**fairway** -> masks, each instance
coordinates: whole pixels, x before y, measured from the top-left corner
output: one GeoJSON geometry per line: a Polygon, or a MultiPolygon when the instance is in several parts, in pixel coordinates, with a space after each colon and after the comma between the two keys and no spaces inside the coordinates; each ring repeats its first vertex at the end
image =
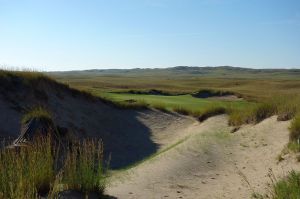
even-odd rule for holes
{"type": "Polygon", "coordinates": [[[195,112],[200,112],[204,111],[208,107],[213,107],[211,106],[222,107],[227,108],[242,109],[255,104],[255,103],[242,100],[235,101],[223,100],[214,99],[206,98],[207,99],[202,98],[198,98],[194,97],[189,94],[185,95],[168,96],[158,95],[139,94],[117,93],[113,93],[108,92],[100,94],[100,95],[113,101],[129,103],[133,103],[132,99],[138,102],[144,102],[148,104],[153,107],[159,106],[164,107],[168,110],[172,110],[175,108],[183,108],[195,112]]]}

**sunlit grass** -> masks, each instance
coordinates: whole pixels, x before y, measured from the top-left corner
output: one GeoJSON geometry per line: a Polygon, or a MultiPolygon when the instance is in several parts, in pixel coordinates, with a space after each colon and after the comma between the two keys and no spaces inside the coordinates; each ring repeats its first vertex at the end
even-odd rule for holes
{"type": "Polygon", "coordinates": [[[103,152],[102,143],[98,141],[84,141],[73,144],[64,149],[66,154],[61,169],[58,164],[61,160],[61,148],[57,145],[53,146],[50,136],[45,138],[39,137],[33,143],[29,145],[16,148],[4,149],[0,150],[0,199],[30,198],[29,199],[47,195],[51,198],[54,197],[57,192],[69,189],[78,190],[87,193],[92,191],[101,194],[103,193],[105,186],[104,168],[102,162],[102,156],[103,152]]]}
{"type": "Polygon", "coordinates": [[[274,183],[272,193],[272,199],[299,199],[300,195],[300,174],[294,171],[291,171],[289,175],[285,178],[278,181],[274,183]]]}

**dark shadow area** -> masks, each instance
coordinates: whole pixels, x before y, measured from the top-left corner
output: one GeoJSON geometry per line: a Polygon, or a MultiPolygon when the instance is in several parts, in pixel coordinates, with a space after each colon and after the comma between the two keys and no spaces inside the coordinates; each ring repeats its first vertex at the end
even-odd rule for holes
{"type": "Polygon", "coordinates": [[[172,92],[161,90],[155,89],[151,89],[149,90],[131,90],[120,92],[113,92],[111,93],[124,94],[124,93],[131,94],[135,94],[152,95],[169,96],[176,96],[189,94],[186,92],[172,92]]]}
{"type": "Polygon", "coordinates": [[[204,90],[201,90],[192,94],[191,95],[196,98],[205,98],[218,97],[235,96],[238,98],[241,98],[241,95],[240,94],[228,91],[216,90],[202,89],[204,90]]]}
{"type": "Polygon", "coordinates": [[[108,195],[104,195],[104,197],[103,195],[101,199],[119,199],[116,197],[108,195]]]}
{"type": "Polygon", "coordinates": [[[82,192],[75,190],[66,190],[57,194],[56,199],[117,199],[117,197],[112,196],[108,195],[104,195],[93,192],[85,194],[82,192]]]}
{"type": "Polygon", "coordinates": [[[139,161],[140,161],[154,153],[158,150],[158,145],[153,142],[150,138],[151,136],[151,130],[137,119],[138,113],[137,111],[121,110],[119,114],[117,114],[119,118],[116,118],[112,127],[107,126],[109,133],[107,136],[102,137],[104,145],[104,155],[106,163],[108,163],[110,169],[118,169],[129,166],[139,161]],[[124,118],[123,114],[126,114],[126,118],[124,118]]]}

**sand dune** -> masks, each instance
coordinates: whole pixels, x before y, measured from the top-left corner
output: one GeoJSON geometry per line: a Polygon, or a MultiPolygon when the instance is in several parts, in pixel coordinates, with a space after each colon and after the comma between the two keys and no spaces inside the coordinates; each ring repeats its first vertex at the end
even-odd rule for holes
{"type": "MultiPolygon", "coordinates": [[[[107,190],[108,194],[121,198],[137,199],[138,198],[182,198],[250,198],[254,192],[265,193],[268,191],[268,184],[270,181],[268,174],[271,168],[276,176],[283,176],[292,169],[299,169],[299,165],[296,165],[295,160],[291,158],[278,163],[277,156],[281,152],[288,140],[288,126],[289,122],[278,122],[275,117],[267,119],[256,125],[250,125],[244,126],[238,131],[234,133],[230,133],[232,128],[227,125],[227,116],[219,116],[209,119],[201,124],[195,123],[181,131],[186,137],[186,139],[182,138],[183,142],[129,170],[115,173],[107,190]]],[[[173,144],[177,140],[173,140],[169,143],[164,145],[163,149],[173,144]]]]}

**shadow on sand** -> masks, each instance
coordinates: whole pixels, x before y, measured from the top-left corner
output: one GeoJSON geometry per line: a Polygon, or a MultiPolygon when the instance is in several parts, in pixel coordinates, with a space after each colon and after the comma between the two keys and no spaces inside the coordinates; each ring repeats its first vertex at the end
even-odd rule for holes
{"type": "MultiPolygon", "coordinates": [[[[105,160],[109,162],[109,169],[118,169],[122,168],[127,167],[139,161],[140,161],[154,153],[158,150],[158,145],[151,140],[151,133],[150,129],[141,122],[138,118],[138,111],[126,111],[126,118],[122,117],[115,120],[114,127],[110,129],[109,136],[103,138],[105,155],[105,160]]],[[[121,114],[124,114],[124,110],[123,110],[121,114]]]]}

